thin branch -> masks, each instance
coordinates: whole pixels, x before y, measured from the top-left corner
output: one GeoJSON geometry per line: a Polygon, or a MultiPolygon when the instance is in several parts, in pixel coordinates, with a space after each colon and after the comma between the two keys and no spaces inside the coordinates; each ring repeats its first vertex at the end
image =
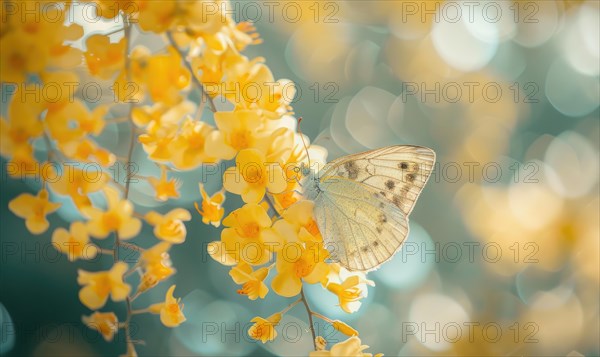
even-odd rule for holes
{"type": "Polygon", "coordinates": [[[311,331],[312,335],[313,347],[314,345],[315,350],[317,350],[316,339],[316,335],[312,316],[312,312],[308,304],[303,288],[302,288],[300,294],[301,292],[301,299],[304,304],[306,310],[309,318],[309,327],[311,331]]]}
{"type": "MultiPolygon", "coordinates": [[[[130,165],[136,138],[136,133],[135,126],[133,122],[133,112],[135,105],[133,101],[129,103],[129,110],[127,118],[131,130],[130,137],[130,141],[127,155],[126,178],[124,193],[125,201],[128,197],[130,189],[130,183],[132,174],[130,165]]],[[[129,54],[131,45],[131,25],[127,16],[123,14],[124,28],[124,37],[126,41],[125,52],[125,63],[124,67],[127,82],[131,83],[132,79],[131,72],[131,59],[129,54]]],[[[135,351],[131,337],[131,332],[132,304],[131,306],[132,299],[128,295],[126,298],[127,313],[124,325],[125,338],[127,345],[132,347],[135,351]]],[[[118,251],[120,246],[131,249],[134,247],[139,248],[135,245],[128,243],[121,242],[118,232],[115,232],[114,251],[113,258],[116,263],[119,259],[118,251]]]]}
{"type": "Polygon", "coordinates": [[[299,299],[295,301],[289,305],[283,310],[279,313],[282,315],[283,315],[289,311],[289,310],[295,306],[300,302],[303,300],[300,297],[299,299]]]}
{"type": "Polygon", "coordinates": [[[138,246],[138,245],[131,243],[120,241],[118,245],[125,248],[139,252],[143,252],[144,250],[143,248],[138,246]]]}
{"type": "Polygon", "coordinates": [[[195,75],[195,73],[190,63],[186,60],[186,56],[176,43],[174,39],[171,31],[167,31],[166,34],[169,41],[172,47],[177,51],[181,58],[184,64],[189,71],[193,82],[198,87],[201,92],[201,105],[204,101],[208,102],[210,109],[213,113],[217,111],[214,103],[206,91],[202,83],[198,79],[195,75]]]}

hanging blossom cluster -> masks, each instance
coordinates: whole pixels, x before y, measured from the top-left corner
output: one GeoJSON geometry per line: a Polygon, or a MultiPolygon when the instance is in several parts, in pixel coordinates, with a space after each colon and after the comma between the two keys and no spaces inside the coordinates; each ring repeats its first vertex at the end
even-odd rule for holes
{"type": "Polygon", "coordinates": [[[136,341],[130,337],[130,323],[135,314],[156,313],[165,326],[174,327],[185,321],[182,304],[174,295],[175,285],[169,288],[163,302],[134,309],[135,299],[175,273],[168,253],[172,245],[186,242],[186,222],[193,218],[188,210],[179,207],[163,214],[153,211],[143,213],[129,198],[131,184],[152,188],[157,201],[164,202],[179,197],[180,182],[170,176],[172,172],[190,170],[226,162],[235,162],[222,173],[223,188],[209,195],[200,181],[201,202],[195,206],[204,224],[223,227],[220,239],[207,245],[209,255],[230,269],[230,277],[240,288],[236,291],[252,300],[268,298],[269,291],[292,300],[286,308],[267,317],[254,317],[248,335],[264,343],[277,338],[277,326],[284,314],[302,302],[307,312],[315,349],[311,356],[346,355],[370,356],[353,327],[312,311],[303,291],[303,284],[318,284],[338,298],[340,307],[349,314],[357,311],[371,281],[361,274],[351,273],[329,260],[313,215],[313,202],[301,198],[301,164],[309,165],[307,153],[323,151],[314,145],[306,147],[307,139],[298,133],[290,104],[295,92],[290,80],[276,80],[262,57],[250,59],[241,52],[260,41],[252,24],[233,21],[228,1],[195,1],[91,0],[101,18],[118,20],[123,26],[117,42],[111,34],[86,34],[83,27],[67,20],[72,3],[49,2],[37,8],[41,16],[24,16],[23,7],[2,7],[0,73],[3,84],[15,87],[5,116],[0,121],[0,153],[8,160],[7,171],[16,180],[35,173],[43,182],[38,194],[23,193],[9,203],[9,210],[23,219],[31,234],[41,234],[51,228],[46,217],[61,208],[52,198],[70,199],[81,217],[66,227],[53,227],[52,244],[72,261],[92,259],[99,255],[112,256],[112,267],[104,271],[78,271],[79,299],[93,312],[82,321],[109,341],[122,330],[125,335],[127,355],[136,355],[136,341]],[[95,105],[86,101],[73,83],[80,83],[81,68],[99,82],[111,84],[116,102],[95,105]],[[126,155],[116,155],[117,148],[102,147],[97,140],[107,126],[127,124],[130,135],[126,155]],[[131,156],[136,145],[141,145],[149,160],[160,167],[159,177],[135,176],[131,156]],[[328,348],[326,340],[315,332],[313,317],[322,319],[350,338],[328,348]],[[157,52],[132,44],[132,32],[164,41],[165,49],[157,52]],[[147,249],[135,244],[144,224],[152,227],[158,242],[147,249]],[[241,196],[244,205],[226,214],[222,206],[226,192],[241,196]],[[103,311],[108,299],[126,304],[127,315],[120,318],[113,311],[103,311]],[[122,248],[137,253],[136,264],[129,264],[118,257],[122,248]],[[116,162],[124,164],[126,177],[122,185],[111,166],[116,162]],[[91,173],[72,163],[96,163],[101,169],[91,173]],[[201,120],[204,109],[213,111],[215,127],[201,120]],[[85,51],[67,43],[83,39],[85,51]],[[45,157],[36,156],[35,147],[45,146],[45,157]],[[220,100],[228,110],[216,110],[215,101],[220,100]],[[201,100],[197,107],[191,98],[199,92],[201,100]],[[51,85],[57,95],[50,96],[45,92],[51,85]],[[114,117],[113,112],[126,112],[124,118],[114,117]],[[272,275],[270,287],[264,280],[272,275]]]}

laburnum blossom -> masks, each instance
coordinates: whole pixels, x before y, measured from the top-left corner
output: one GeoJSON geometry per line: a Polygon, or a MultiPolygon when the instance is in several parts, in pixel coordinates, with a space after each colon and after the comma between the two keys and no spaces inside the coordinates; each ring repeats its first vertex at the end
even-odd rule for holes
{"type": "Polygon", "coordinates": [[[333,328],[348,336],[357,336],[360,334],[356,330],[347,324],[342,321],[338,320],[334,320],[330,322],[333,328]]]}
{"type": "Polygon", "coordinates": [[[357,275],[352,275],[344,280],[341,284],[330,282],[326,286],[329,291],[337,295],[339,301],[339,305],[345,312],[350,313],[357,312],[361,305],[360,299],[366,296],[366,288],[365,284],[373,285],[372,281],[364,279],[357,275]]]}
{"type": "Polygon", "coordinates": [[[54,230],[52,237],[52,242],[55,248],[68,257],[69,261],[74,261],[78,259],[94,259],[98,253],[98,249],[96,245],[90,244],[90,240],[85,223],[77,221],[71,224],[68,231],[61,227],[54,230]]]}
{"type": "Polygon", "coordinates": [[[164,241],[175,244],[179,244],[185,241],[187,231],[183,221],[187,221],[191,220],[191,216],[188,210],[177,208],[172,210],[164,215],[162,215],[154,211],[148,212],[144,217],[146,221],[154,227],[154,233],[156,237],[164,241]]]}
{"type": "Polygon", "coordinates": [[[267,318],[255,317],[250,321],[255,323],[250,327],[248,331],[248,335],[255,340],[259,340],[263,343],[274,340],[277,335],[275,328],[279,323],[281,321],[282,315],[281,313],[275,313],[267,318]]]}
{"type": "MultiPolygon", "coordinates": [[[[78,141],[84,138],[85,135],[97,135],[101,134],[105,126],[105,122],[104,117],[107,113],[108,107],[104,106],[99,106],[91,110],[81,101],[76,99],[60,103],[53,103],[46,116],[44,122],[47,126],[50,136],[58,142],[59,147],[73,141],[78,141]]],[[[77,81],[74,77],[72,80],[77,81]]]]}
{"type": "Polygon", "coordinates": [[[19,152],[31,150],[31,141],[43,134],[43,126],[41,121],[35,116],[22,113],[26,109],[19,105],[11,105],[9,107],[9,121],[0,117],[0,154],[9,158],[19,154],[19,152]]]}
{"type": "Polygon", "coordinates": [[[123,262],[116,262],[109,271],[95,272],[90,272],[82,270],[78,270],[78,276],[77,280],[79,284],[83,286],[79,293],[80,301],[87,307],[93,310],[98,309],[105,305],[110,294],[112,301],[124,301],[128,295],[131,289],[129,285],[123,282],[123,276],[129,266],[123,262]]]}
{"type": "Polygon", "coordinates": [[[84,53],[87,65],[91,75],[104,79],[109,79],[119,70],[123,67],[126,42],[125,38],[122,38],[118,43],[110,43],[110,37],[105,35],[95,34],[90,36],[86,40],[86,52],[84,53]]]}
{"type": "Polygon", "coordinates": [[[252,267],[246,263],[241,262],[236,266],[235,266],[230,270],[229,274],[236,284],[243,284],[242,288],[237,292],[242,295],[247,295],[250,300],[255,300],[259,298],[263,299],[267,294],[269,290],[263,280],[268,276],[269,270],[266,266],[253,271],[252,267]]]}
{"type": "Polygon", "coordinates": [[[211,224],[216,227],[219,227],[221,223],[221,220],[224,214],[224,209],[222,205],[225,199],[225,195],[223,189],[210,196],[207,194],[202,183],[199,183],[199,187],[202,198],[201,206],[201,210],[196,202],[194,204],[198,213],[202,216],[202,220],[204,224],[211,224]]]}
{"type": "Polygon", "coordinates": [[[91,205],[88,194],[99,191],[104,188],[111,177],[101,171],[94,172],[90,170],[84,170],[79,168],[79,164],[65,164],[58,166],[50,165],[47,173],[49,186],[55,193],[69,196],[80,210],[91,205]]]}
{"type": "Polygon", "coordinates": [[[172,285],[169,289],[166,294],[165,301],[161,303],[154,304],[149,307],[149,312],[160,314],[160,319],[163,324],[168,327],[176,327],[183,323],[186,319],[182,311],[183,309],[183,304],[180,303],[180,298],[178,299],[174,298],[173,295],[176,285],[172,285]]]}
{"type": "Polygon", "coordinates": [[[239,151],[249,148],[263,147],[269,144],[267,140],[269,132],[265,122],[256,111],[250,110],[240,110],[231,112],[219,112],[215,113],[215,120],[218,130],[211,133],[207,140],[207,147],[210,147],[211,153],[221,159],[228,160],[232,159],[239,151]]]}
{"type": "MultiPolygon", "coordinates": [[[[346,340],[333,345],[330,350],[325,350],[313,351],[309,352],[309,357],[373,357],[373,353],[362,352],[370,346],[366,345],[362,345],[361,341],[358,337],[354,336],[346,340]]],[[[375,357],[379,357],[383,356],[383,354],[376,354],[375,357]]]]}
{"type": "Polygon", "coordinates": [[[6,10],[2,15],[2,40],[0,44],[0,76],[3,82],[24,83],[28,74],[38,74],[48,68],[73,68],[81,62],[81,51],[65,42],[77,40],[83,35],[83,27],[77,24],[65,25],[65,16],[68,11],[68,7],[50,3],[49,6],[12,6],[10,11],[6,10]]]}
{"type": "Polygon", "coordinates": [[[236,104],[242,109],[251,109],[256,110],[258,114],[269,119],[278,119],[285,114],[291,111],[289,104],[294,98],[295,94],[295,87],[292,81],[288,80],[283,80],[275,81],[272,72],[265,64],[258,61],[243,62],[232,68],[227,79],[223,84],[225,88],[224,93],[226,98],[236,104]],[[236,87],[240,90],[235,91],[236,87]]]}
{"type": "Polygon", "coordinates": [[[135,99],[141,100],[147,93],[154,102],[159,102],[169,105],[174,105],[180,102],[182,98],[182,90],[189,85],[191,76],[190,72],[182,65],[181,58],[175,49],[169,48],[165,53],[151,54],[145,49],[132,52],[131,61],[132,66],[137,67],[132,69],[132,79],[137,84],[133,85],[129,80],[125,70],[122,70],[115,83],[115,87],[118,92],[119,99],[126,102],[135,99]]]}
{"type": "Polygon", "coordinates": [[[292,224],[298,232],[302,229],[304,229],[314,237],[321,238],[320,232],[313,213],[314,206],[314,202],[309,200],[302,200],[293,204],[282,213],[282,217],[288,222],[292,224]]]}
{"type": "Polygon", "coordinates": [[[271,193],[279,193],[283,191],[287,185],[283,170],[279,163],[267,160],[267,158],[261,151],[254,149],[245,149],[240,152],[236,159],[236,166],[225,170],[223,181],[223,187],[228,191],[242,196],[245,203],[257,203],[261,201],[267,191],[271,193]]]}
{"type": "Polygon", "coordinates": [[[112,312],[104,313],[96,311],[92,315],[88,316],[83,316],[82,319],[83,323],[91,329],[97,330],[103,337],[107,342],[112,341],[115,334],[119,329],[117,316],[112,312]]]}
{"type": "Polygon", "coordinates": [[[97,238],[103,239],[107,237],[109,233],[114,232],[118,233],[120,239],[128,239],[132,238],[139,233],[142,223],[139,219],[133,216],[133,205],[130,201],[120,199],[118,191],[114,188],[108,186],[103,189],[107,203],[107,209],[105,210],[90,206],[83,209],[83,213],[89,218],[87,225],[88,231],[91,235],[97,238]]]}
{"type": "Polygon", "coordinates": [[[191,33],[195,28],[199,31],[206,32],[216,32],[223,24],[220,16],[221,4],[225,5],[225,3],[215,2],[213,7],[214,13],[211,12],[211,16],[206,16],[207,6],[208,3],[201,1],[176,1],[163,3],[150,1],[144,1],[139,8],[138,23],[143,30],[161,33],[173,28],[179,27],[188,28],[191,33]]]}
{"type": "Polygon", "coordinates": [[[170,257],[168,252],[171,247],[171,244],[167,242],[161,242],[142,252],[140,256],[139,266],[142,268],[142,276],[141,281],[138,287],[138,292],[143,292],[157,285],[161,281],[166,279],[175,273],[175,269],[171,265],[170,257]]]}
{"type": "Polygon", "coordinates": [[[49,201],[49,192],[45,189],[41,189],[36,196],[28,193],[21,194],[9,202],[8,208],[16,215],[21,218],[25,219],[25,224],[28,230],[33,234],[40,234],[46,231],[50,225],[45,216],[59,209],[61,204],[49,201]]]}
{"type": "Polygon", "coordinates": [[[302,281],[306,282],[310,284],[320,283],[325,281],[329,272],[329,267],[324,261],[327,256],[327,252],[322,246],[322,242],[306,242],[303,244],[299,242],[286,243],[288,244],[277,254],[276,268],[277,266],[277,273],[272,282],[272,289],[279,295],[286,297],[290,297],[298,295],[302,288],[302,281]]]}
{"type": "Polygon", "coordinates": [[[173,141],[172,146],[173,156],[171,160],[175,167],[182,170],[189,170],[206,163],[213,163],[218,160],[212,156],[212,152],[207,152],[206,147],[206,141],[208,137],[215,129],[204,122],[194,120],[188,117],[182,124],[180,132],[173,141]]]}
{"type": "Polygon", "coordinates": [[[83,162],[87,162],[96,163],[104,167],[108,167],[114,164],[116,160],[116,156],[108,150],[101,147],[91,139],[85,138],[82,139],[68,142],[59,146],[68,159],[74,159],[83,162]]]}
{"type": "Polygon", "coordinates": [[[187,100],[182,100],[174,105],[168,105],[164,103],[155,103],[151,106],[145,106],[133,108],[132,116],[133,122],[138,126],[144,128],[144,133],[140,135],[138,139],[145,151],[153,161],[167,163],[172,161],[174,154],[173,147],[173,143],[179,134],[180,128],[180,123],[187,115],[195,110],[195,104],[187,100]]]}
{"type": "Polygon", "coordinates": [[[168,200],[170,198],[179,198],[180,196],[178,189],[179,189],[180,183],[177,179],[174,178],[169,180],[167,176],[167,170],[165,166],[161,166],[161,174],[160,178],[150,177],[149,176],[148,181],[155,191],[155,196],[156,200],[163,202],[168,200]]]}
{"type": "Polygon", "coordinates": [[[223,224],[226,226],[221,233],[221,241],[211,242],[208,247],[208,252],[211,257],[222,264],[229,265],[233,265],[241,261],[245,262],[252,265],[260,265],[269,261],[272,255],[272,251],[278,246],[281,246],[281,238],[271,227],[272,221],[264,207],[256,204],[247,204],[242,207],[232,212],[223,220],[223,224]]]}

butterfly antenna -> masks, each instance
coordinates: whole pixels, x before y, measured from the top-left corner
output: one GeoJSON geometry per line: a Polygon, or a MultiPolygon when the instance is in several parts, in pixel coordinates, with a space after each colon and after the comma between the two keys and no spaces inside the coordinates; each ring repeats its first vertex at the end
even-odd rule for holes
{"type": "Polygon", "coordinates": [[[299,117],[297,121],[298,121],[298,131],[306,152],[308,161],[308,166],[310,169],[311,165],[311,162],[308,148],[304,139],[304,136],[301,130],[300,125],[303,118],[301,117],[299,117]]]}

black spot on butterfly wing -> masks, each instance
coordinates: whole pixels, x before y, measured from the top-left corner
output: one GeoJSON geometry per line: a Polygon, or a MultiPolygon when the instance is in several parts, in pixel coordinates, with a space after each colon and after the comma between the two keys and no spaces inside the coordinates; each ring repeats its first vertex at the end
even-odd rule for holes
{"type": "Polygon", "coordinates": [[[386,186],[388,190],[393,190],[395,187],[396,183],[392,180],[388,180],[387,182],[386,180],[385,186],[386,186]]]}
{"type": "Polygon", "coordinates": [[[348,178],[352,180],[353,180],[357,179],[359,171],[359,168],[354,161],[351,160],[344,163],[344,167],[346,171],[348,174],[348,178]]]}

